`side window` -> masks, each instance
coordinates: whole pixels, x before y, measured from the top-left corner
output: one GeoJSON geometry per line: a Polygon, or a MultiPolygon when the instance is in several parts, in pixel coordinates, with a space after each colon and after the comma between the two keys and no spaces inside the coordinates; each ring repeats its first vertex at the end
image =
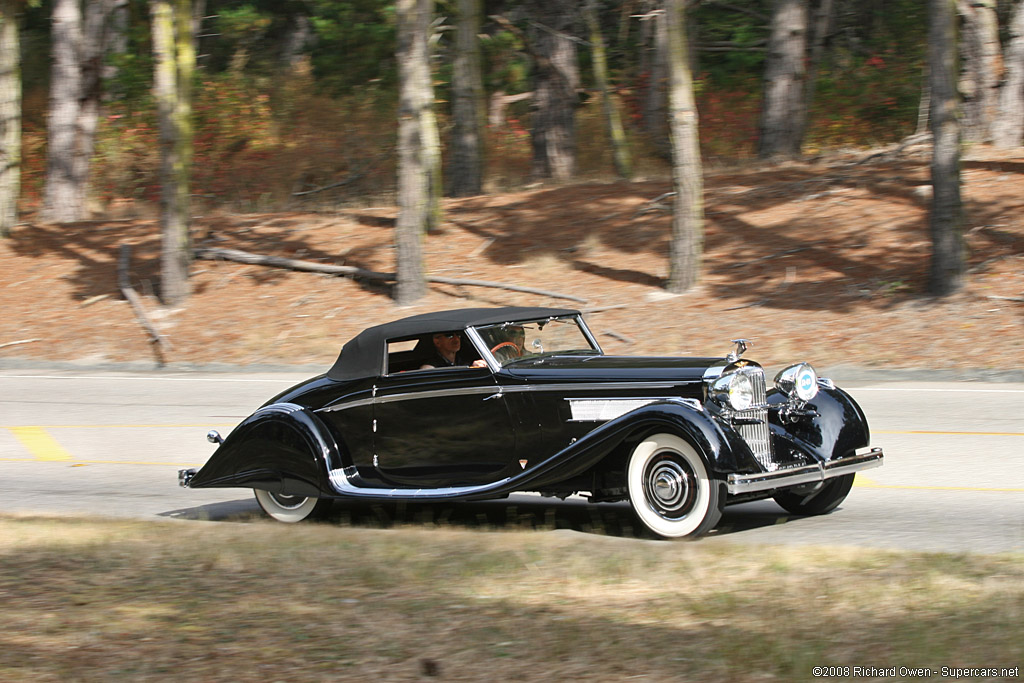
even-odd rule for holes
{"type": "Polygon", "coordinates": [[[483,364],[479,354],[461,331],[449,331],[387,341],[387,355],[386,374],[390,374],[441,368],[470,368],[476,361],[482,368],[483,364]],[[447,354],[454,362],[444,363],[438,356],[447,354]],[[423,367],[430,364],[430,368],[423,367]]]}
{"type": "Polygon", "coordinates": [[[419,351],[417,347],[420,342],[419,338],[392,340],[387,341],[387,362],[386,373],[391,374],[418,369],[421,363],[419,351]]]}

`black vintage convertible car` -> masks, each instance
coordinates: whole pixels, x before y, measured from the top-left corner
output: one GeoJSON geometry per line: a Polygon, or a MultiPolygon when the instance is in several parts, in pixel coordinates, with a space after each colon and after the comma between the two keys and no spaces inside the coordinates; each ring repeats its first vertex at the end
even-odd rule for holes
{"type": "Polygon", "coordinates": [[[662,537],[696,537],[715,527],[725,505],[770,497],[791,513],[811,515],[833,511],[850,491],[856,471],[882,465],[882,449],[869,447],[869,430],[864,413],[850,396],[802,362],[783,369],[768,389],[762,366],[741,357],[747,344],[739,339],[733,352],[723,358],[605,356],[578,311],[546,308],[476,308],[419,315],[369,328],[346,343],[331,370],[276,396],[242,422],[224,440],[214,431],[207,437],[220,445],[204,467],[179,472],[182,487],[252,487],[260,506],[275,519],[291,523],[324,513],[334,500],[434,501],[500,498],[523,490],[561,498],[580,493],[595,502],[628,500],[640,521],[662,537]]]}

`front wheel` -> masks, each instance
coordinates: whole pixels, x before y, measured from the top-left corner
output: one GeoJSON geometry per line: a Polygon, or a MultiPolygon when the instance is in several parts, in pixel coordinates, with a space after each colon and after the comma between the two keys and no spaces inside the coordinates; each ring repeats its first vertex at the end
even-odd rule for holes
{"type": "Polygon", "coordinates": [[[635,448],[630,458],[627,470],[627,486],[631,505],[638,518],[652,532],[666,538],[697,537],[709,531],[721,518],[724,497],[721,492],[721,484],[710,476],[702,458],[693,446],[678,436],[663,433],[648,437],[635,448]]]}
{"type": "Polygon", "coordinates": [[[260,489],[254,489],[256,500],[265,513],[276,520],[287,523],[294,523],[309,519],[319,518],[325,516],[332,506],[332,500],[313,497],[296,496],[271,492],[260,489]]]}
{"type": "Polygon", "coordinates": [[[821,515],[832,511],[844,500],[850,491],[854,482],[855,474],[848,474],[826,480],[818,490],[808,495],[803,495],[790,491],[780,491],[774,495],[775,501],[788,512],[798,515],[821,515]]]}

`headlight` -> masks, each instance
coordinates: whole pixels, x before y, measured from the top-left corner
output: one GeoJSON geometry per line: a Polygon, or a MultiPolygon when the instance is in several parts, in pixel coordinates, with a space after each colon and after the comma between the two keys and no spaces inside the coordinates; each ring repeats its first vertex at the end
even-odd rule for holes
{"type": "Polygon", "coordinates": [[[712,395],[721,405],[736,411],[748,410],[753,403],[753,387],[749,378],[744,373],[731,373],[720,378],[712,384],[712,395]]]}
{"type": "Polygon", "coordinates": [[[806,363],[800,363],[786,368],[779,372],[775,379],[775,385],[780,391],[788,396],[798,398],[804,401],[811,401],[818,394],[818,379],[815,371],[812,366],[806,363]]]}

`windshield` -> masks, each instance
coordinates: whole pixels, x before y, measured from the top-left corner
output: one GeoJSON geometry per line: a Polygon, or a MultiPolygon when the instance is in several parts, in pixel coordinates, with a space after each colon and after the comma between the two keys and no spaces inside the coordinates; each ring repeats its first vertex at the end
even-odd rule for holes
{"type": "Polygon", "coordinates": [[[575,317],[559,317],[533,321],[513,322],[477,327],[477,331],[499,364],[503,366],[517,360],[545,355],[560,354],[596,354],[600,352],[590,341],[575,317]]]}

